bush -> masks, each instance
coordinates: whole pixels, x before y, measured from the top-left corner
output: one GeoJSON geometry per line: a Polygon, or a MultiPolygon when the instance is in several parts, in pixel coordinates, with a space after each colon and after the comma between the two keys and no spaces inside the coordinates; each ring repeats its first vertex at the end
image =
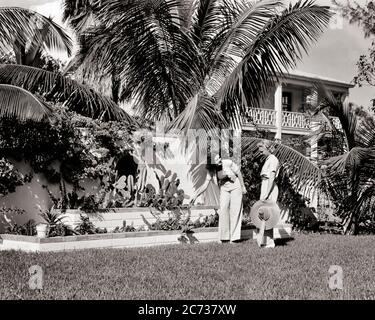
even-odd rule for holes
{"type": "Polygon", "coordinates": [[[15,191],[17,187],[23,185],[26,179],[27,178],[16,169],[14,167],[9,161],[3,158],[1,159],[0,160],[0,197],[4,196],[15,191]]]}
{"type": "MultiPolygon", "coordinates": [[[[30,165],[35,173],[40,173],[44,174],[49,183],[59,183],[61,179],[78,187],[82,178],[99,179],[102,184],[104,179],[110,175],[115,169],[118,159],[130,148],[132,128],[125,128],[122,122],[104,122],[81,116],[58,105],[54,105],[56,120],[49,124],[30,121],[21,122],[16,119],[4,118],[0,119],[0,153],[7,159],[14,159],[18,161],[24,161],[30,165]],[[60,164],[59,170],[55,170],[52,166],[57,160],[60,164]]],[[[1,161],[0,166],[7,165],[6,169],[0,167],[0,194],[6,193],[1,188],[10,192],[14,192],[16,186],[23,180],[14,173],[12,179],[16,183],[10,184],[9,188],[2,188],[1,174],[10,170],[8,163],[4,164],[5,159],[1,161]]]]}
{"type": "Polygon", "coordinates": [[[75,231],[81,235],[94,234],[103,233],[107,233],[107,231],[105,228],[103,229],[95,227],[91,221],[90,220],[88,216],[80,215],[81,221],[81,222],[75,229],[75,231]]]}
{"type": "Polygon", "coordinates": [[[8,234],[20,235],[29,236],[35,236],[37,233],[36,229],[36,225],[35,221],[31,219],[24,224],[22,225],[13,224],[15,225],[7,226],[5,229],[5,233],[8,234]]]}

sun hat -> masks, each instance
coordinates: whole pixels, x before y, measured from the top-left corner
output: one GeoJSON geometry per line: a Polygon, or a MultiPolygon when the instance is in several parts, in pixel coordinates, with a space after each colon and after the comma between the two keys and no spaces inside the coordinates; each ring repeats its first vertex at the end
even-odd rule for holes
{"type": "Polygon", "coordinates": [[[251,221],[258,229],[264,228],[266,230],[270,230],[276,226],[280,219],[280,209],[276,202],[269,200],[260,200],[255,203],[251,209],[250,213],[251,221]]]}

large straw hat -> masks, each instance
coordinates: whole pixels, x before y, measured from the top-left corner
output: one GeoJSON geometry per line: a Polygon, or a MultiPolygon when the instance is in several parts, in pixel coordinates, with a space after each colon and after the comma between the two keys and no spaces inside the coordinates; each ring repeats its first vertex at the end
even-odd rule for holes
{"type": "Polygon", "coordinates": [[[260,230],[264,225],[265,230],[270,230],[276,226],[280,219],[280,209],[278,205],[274,201],[270,200],[259,200],[252,206],[250,214],[251,218],[251,222],[260,230]]]}

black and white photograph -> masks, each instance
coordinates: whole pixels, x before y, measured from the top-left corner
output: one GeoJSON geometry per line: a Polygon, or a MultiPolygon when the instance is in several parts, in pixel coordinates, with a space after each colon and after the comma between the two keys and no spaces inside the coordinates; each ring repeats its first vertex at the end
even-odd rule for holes
{"type": "MultiPolygon", "coordinates": [[[[267,301],[375,300],[375,0],[0,0],[0,300],[128,301],[129,318],[154,319],[212,317],[231,319],[250,307],[244,302],[267,301]]],[[[282,308],[280,313],[289,314],[293,309],[282,308]]]]}

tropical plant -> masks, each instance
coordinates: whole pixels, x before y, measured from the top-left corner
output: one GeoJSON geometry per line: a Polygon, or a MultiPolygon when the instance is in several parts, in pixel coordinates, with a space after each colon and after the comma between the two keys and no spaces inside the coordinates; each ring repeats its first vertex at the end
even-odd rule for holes
{"type": "Polygon", "coordinates": [[[0,157],[0,197],[4,196],[8,194],[14,192],[17,187],[23,185],[25,181],[25,176],[21,173],[15,168],[14,169],[14,165],[7,160],[3,158],[1,159],[0,157]]]}
{"type": "Polygon", "coordinates": [[[82,235],[92,234],[103,233],[107,233],[107,232],[106,228],[103,229],[95,227],[93,223],[92,223],[87,215],[82,215],[81,213],[80,217],[81,221],[80,224],[75,227],[74,231],[77,232],[82,235]]]}
{"type": "Polygon", "coordinates": [[[63,222],[63,213],[60,211],[54,210],[54,207],[50,208],[52,209],[41,211],[40,215],[47,224],[48,226],[48,237],[66,236],[75,234],[76,232],[70,228],[71,227],[65,225],[63,222]]]}
{"type": "MultiPolygon", "coordinates": [[[[60,74],[25,65],[0,64],[0,117],[16,116],[22,120],[27,119],[39,120],[51,117],[53,113],[50,106],[45,103],[45,101],[54,103],[63,101],[67,107],[84,115],[104,120],[123,120],[125,124],[135,124],[131,117],[111,100],[99,94],[89,87],[60,74]]],[[[64,50],[70,54],[72,45],[70,39],[59,26],[49,19],[31,10],[11,7],[0,7],[0,20],[2,27],[0,34],[0,53],[7,54],[11,48],[16,53],[15,58],[17,63],[40,66],[40,60],[42,48],[47,48],[64,50]]]]}
{"type": "Polygon", "coordinates": [[[329,109],[332,113],[340,119],[341,126],[337,127],[331,117],[324,117],[330,129],[330,135],[344,135],[341,146],[341,154],[329,158],[323,162],[324,174],[322,181],[322,187],[329,194],[337,209],[336,214],[342,218],[343,227],[345,233],[357,233],[359,224],[365,221],[374,221],[375,215],[374,206],[375,200],[375,120],[373,116],[366,111],[346,101],[338,100],[326,90],[325,97],[316,112],[320,112],[329,109]]]}
{"type": "Polygon", "coordinates": [[[70,73],[74,72],[75,76],[94,86],[99,89],[101,93],[108,95],[116,103],[118,104],[122,88],[123,81],[119,73],[115,67],[109,76],[101,74],[97,74],[89,79],[87,77],[83,79],[81,64],[87,54],[86,32],[89,28],[97,25],[98,21],[96,18],[98,7],[94,5],[97,0],[64,0],[63,3],[64,7],[63,20],[69,23],[70,27],[74,30],[77,36],[79,45],[81,49],[77,55],[71,60],[65,70],[66,73],[70,73]]]}
{"type": "MultiPolygon", "coordinates": [[[[79,64],[83,79],[110,78],[114,73],[126,80],[118,101],[132,100],[136,116],[154,121],[164,121],[169,129],[174,128],[184,129],[195,128],[209,129],[240,125],[240,117],[249,107],[258,107],[285,70],[293,68],[312,43],[316,41],[329,22],[331,15],[328,7],[318,6],[312,1],[299,1],[286,7],[280,1],[272,0],[259,1],[199,0],[182,1],[178,0],[143,1],[125,0],[79,1],[65,0],[65,17],[78,28],[84,43],[81,49],[79,64]]],[[[288,168],[290,174],[294,174],[295,185],[316,185],[313,175],[320,170],[295,150],[280,145],[277,152],[282,162],[287,163],[292,159],[297,165],[288,168]]],[[[259,140],[249,138],[243,141],[244,150],[253,150],[259,140]]],[[[193,181],[195,173],[201,174],[201,164],[192,168],[193,181]]]]}
{"type": "MultiPolygon", "coordinates": [[[[127,82],[119,100],[134,99],[136,111],[145,118],[157,120],[175,120],[172,125],[182,128],[194,126],[209,128],[226,123],[226,118],[233,124],[238,124],[238,115],[249,106],[255,107],[268,92],[275,78],[286,69],[294,67],[302,52],[307,50],[310,43],[316,40],[328,23],[331,15],[327,7],[316,6],[312,1],[299,1],[294,5],[285,8],[280,1],[260,1],[194,0],[189,1],[167,0],[154,1],[114,0],[84,1],[85,5],[89,4],[91,14],[96,21],[95,25],[84,32],[85,44],[83,51],[82,69],[87,78],[95,74],[103,74],[109,77],[115,70],[127,82]]],[[[71,6],[78,1],[67,1],[67,14],[73,16],[78,7],[71,6]]]]}
{"type": "Polygon", "coordinates": [[[8,234],[22,235],[29,236],[35,236],[37,233],[36,228],[36,224],[34,220],[32,218],[22,225],[14,224],[12,224],[10,225],[5,228],[5,233],[8,234]]]}
{"type": "Polygon", "coordinates": [[[13,52],[16,63],[26,65],[38,67],[42,67],[42,57],[46,50],[57,50],[65,52],[71,56],[73,44],[71,39],[65,31],[50,18],[48,18],[34,11],[22,8],[14,7],[0,7],[0,23],[3,27],[0,31],[0,55],[6,54],[13,52]]]}
{"type": "Polygon", "coordinates": [[[169,169],[165,174],[160,176],[155,172],[156,177],[158,181],[159,189],[157,190],[150,184],[146,185],[144,191],[142,192],[139,204],[142,207],[151,207],[161,212],[168,210],[172,211],[180,209],[186,196],[184,190],[178,188],[180,181],[177,177],[176,173],[172,174],[172,173],[169,169]]]}
{"type": "MultiPolygon", "coordinates": [[[[368,51],[368,55],[362,53],[357,63],[358,72],[354,79],[354,83],[360,87],[365,85],[375,86],[375,42],[374,38],[375,34],[375,1],[371,0],[366,1],[366,3],[358,3],[355,1],[352,3],[348,1],[344,4],[333,0],[332,2],[339,8],[343,16],[349,20],[349,23],[359,25],[363,29],[365,38],[373,38],[371,46],[368,51]]],[[[373,104],[373,112],[375,109],[375,96],[372,100],[373,104]]]]}

